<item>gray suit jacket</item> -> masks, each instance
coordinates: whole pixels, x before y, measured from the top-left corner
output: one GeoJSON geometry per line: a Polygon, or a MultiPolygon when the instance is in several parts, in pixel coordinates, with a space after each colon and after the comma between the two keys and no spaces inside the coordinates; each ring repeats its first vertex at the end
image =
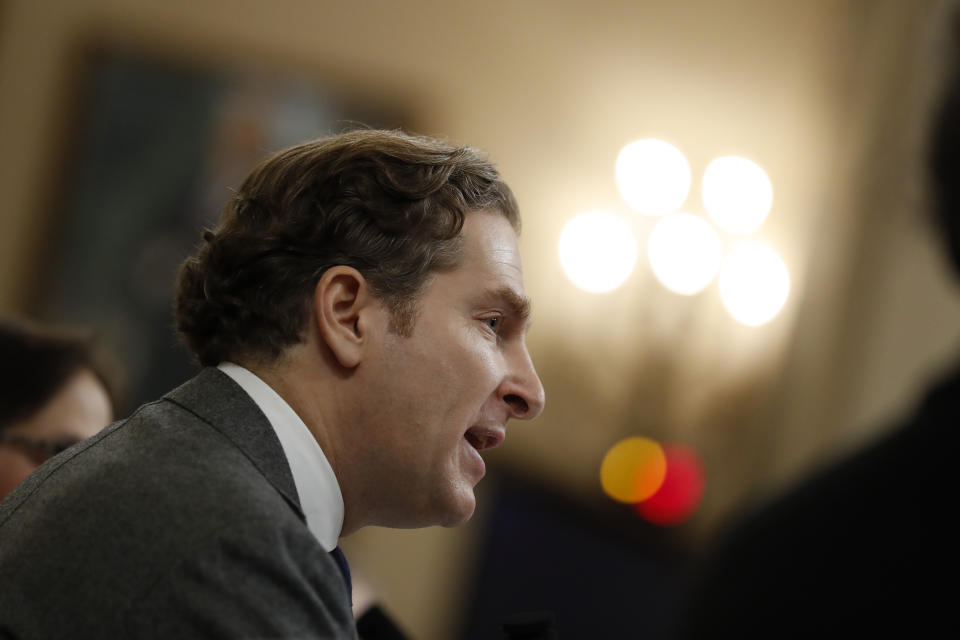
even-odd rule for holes
{"type": "Polygon", "coordinates": [[[95,638],[357,638],[346,587],[338,566],[307,528],[289,467],[273,428],[247,394],[219,369],[204,369],[196,378],[42,466],[0,505],[0,636],[26,639],[95,638]]]}

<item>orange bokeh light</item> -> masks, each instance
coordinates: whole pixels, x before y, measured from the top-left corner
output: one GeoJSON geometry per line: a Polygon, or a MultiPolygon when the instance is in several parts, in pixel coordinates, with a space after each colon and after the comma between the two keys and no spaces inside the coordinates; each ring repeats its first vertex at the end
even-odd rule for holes
{"type": "Polygon", "coordinates": [[[664,481],[667,470],[667,461],[662,447],[655,441],[649,438],[636,436],[622,440],[609,449],[601,464],[601,483],[604,490],[612,499],[625,503],[636,503],[647,499],[656,493],[664,481]]]}

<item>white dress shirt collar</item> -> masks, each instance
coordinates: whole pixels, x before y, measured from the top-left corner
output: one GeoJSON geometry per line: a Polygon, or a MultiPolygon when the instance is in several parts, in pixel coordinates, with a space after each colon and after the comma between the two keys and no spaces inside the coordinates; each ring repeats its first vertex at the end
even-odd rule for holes
{"type": "Polygon", "coordinates": [[[247,393],[268,419],[277,435],[290,468],[308,528],[328,553],[336,547],[343,526],[344,506],[341,490],[332,468],[317,442],[303,421],[279,394],[251,371],[234,363],[224,362],[217,367],[231,378],[247,393]]]}

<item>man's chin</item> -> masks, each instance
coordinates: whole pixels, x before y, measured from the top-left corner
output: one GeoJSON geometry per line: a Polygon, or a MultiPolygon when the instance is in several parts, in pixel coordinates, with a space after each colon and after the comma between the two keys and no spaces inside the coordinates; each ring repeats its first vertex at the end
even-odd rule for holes
{"type": "Polygon", "coordinates": [[[453,528],[461,525],[466,523],[472,516],[472,512],[465,516],[458,519],[440,523],[439,526],[446,528],[453,528]]]}
{"type": "Polygon", "coordinates": [[[466,496],[458,496],[459,499],[446,511],[443,519],[437,523],[440,526],[447,528],[458,526],[467,522],[472,516],[475,510],[476,501],[473,493],[471,489],[466,496]]]}
{"type": "Polygon", "coordinates": [[[418,508],[413,508],[409,505],[404,509],[395,509],[392,513],[368,524],[390,528],[405,529],[414,529],[435,526],[450,528],[463,524],[471,518],[474,512],[476,504],[472,491],[453,497],[449,496],[444,500],[435,502],[431,505],[420,504],[418,508]]]}

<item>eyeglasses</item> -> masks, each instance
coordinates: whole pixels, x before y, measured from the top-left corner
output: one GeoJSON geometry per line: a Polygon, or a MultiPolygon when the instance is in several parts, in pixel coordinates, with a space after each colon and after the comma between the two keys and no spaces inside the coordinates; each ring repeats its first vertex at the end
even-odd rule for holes
{"type": "Polygon", "coordinates": [[[52,439],[36,438],[17,433],[12,433],[0,430],[0,444],[9,444],[25,449],[28,456],[38,465],[82,441],[82,438],[70,437],[63,437],[52,439]]]}

